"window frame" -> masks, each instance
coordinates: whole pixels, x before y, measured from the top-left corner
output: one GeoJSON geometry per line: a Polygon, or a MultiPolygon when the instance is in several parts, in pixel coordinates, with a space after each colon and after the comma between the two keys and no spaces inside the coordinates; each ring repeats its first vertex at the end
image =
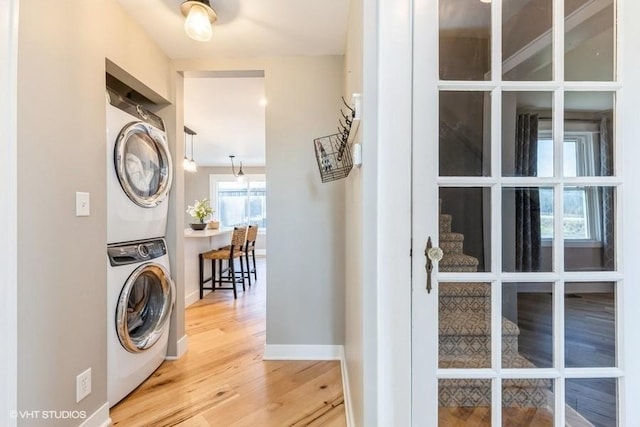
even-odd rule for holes
{"type": "MultiPolygon", "coordinates": [[[[594,135],[600,131],[594,128],[594,123],[586,121],[570,123],[566,127],[570,129],[565,131],[563,137],[563,143],[572,142],[576,144],[576,176],[595,176],[597,157],[594,135]],[[578,162],[579,157],[583,157],[584,161],[578,162]]],[[[601,222],[600,201],[600,196],[598,192],[598,187],[586,187],[575,186],[575,188],[582,188],[585,194],[586,204],[585,217],[589,238],[564,238],[566,247],[602,247],[602,231],[597,225],[601,222]]],[[[544,125],[544,130],[539,131],[538,142],[545,140],[553,140],[553,132],[544,125]]],[[[542,247],[551,247],[553,243],[553,237],[542,237],[542,247]]]]}
{"type": "MultiPolygon", "coordinates": [[[[237,182],[237,177],[232,174],[209,174],[209,189],[211,204],[216,212],[216,216],[220,214],[220,209],[218,197],[218,183],[225,182],[237,182]]],[[[247,191],[247,204],[249,197],[250,182],[265,182],[265,192],[267,183],[265,174],[244,174],[247,191]]],[[[257,234],[261,235],[266,234],[266,227],[260,227],[257,234]]]]}

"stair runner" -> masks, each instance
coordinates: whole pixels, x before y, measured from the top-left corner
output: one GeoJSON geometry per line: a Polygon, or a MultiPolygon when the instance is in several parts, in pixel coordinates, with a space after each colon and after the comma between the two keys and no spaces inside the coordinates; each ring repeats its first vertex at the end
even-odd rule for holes
{"type": "MultiPolygon", "coordinates": [[[[439,283],[439,368],[491,368],[491,288],[489,283],[439,283]]],[[[442,379],[439,383],[439,405],[449,407],[470,407],[491,406],[491,381],[484,379],[442,379]]],[[[439,246],[443,251],[443,257],[439,263],[439,272],[477,272],[478,259],[463,253],[464,234],[451,232],[452,215],[440,214],[439,246]]],[[[502,382],[502,402],[504,407],[527,407],[540,408],[549,406],[548,398],[551,381],[544,379],[509,379],[502,382]]],[[[519,327],[507,318],[502,318],[502,368],[534,368],[535,365],[518,353],[519,327]]]]}

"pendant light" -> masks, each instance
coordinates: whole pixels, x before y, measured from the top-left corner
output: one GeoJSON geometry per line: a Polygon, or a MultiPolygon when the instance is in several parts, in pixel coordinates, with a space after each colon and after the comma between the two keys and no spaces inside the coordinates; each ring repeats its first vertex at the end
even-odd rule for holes
{"type": "Polygon", "coordinates": [[[197,172],[197,166],[193,158],[194,155],[193,140],[194,135],[197,133],[185,126],[184,128],[185,136],[185,156],[183,160],[183,166],[185,171],[192,172],[197,172]],[[191,139],[191,158],[189,159],[187,158],[186,147],[186,135],[190,135],[191,139]]]}
{"type": "Polygon", "coordinates": [[[182,3],[180,7],[182,14],[186,17],[184,26],[186,34],[192,39],[197,41],[204,42],[209,41],[212,36],[212,25],[217,19],[217,13],[211,8],[209,0],[190,0],[182,3]]]}
{"type": "Polygon", "coordinates": [[[235,156],[230,154],[230,158],[232,166],[232,172],[238,183],[242,183],[245,182],[245,175],[242,168],[242,162],[240,162],[240,167],[238,173],[235,172],[234,161],[235,156]]]}

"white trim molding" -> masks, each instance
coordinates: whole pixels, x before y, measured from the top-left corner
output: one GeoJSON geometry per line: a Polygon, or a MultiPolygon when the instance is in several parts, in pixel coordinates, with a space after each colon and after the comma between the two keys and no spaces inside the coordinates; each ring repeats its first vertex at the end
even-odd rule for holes
{"type": "Polygon", "coordinates": [[[111,420],[109,416],[109,406],[108,402],[103,405],[80,424],[80,427],[107,427],[111,426],[111,420]]]}
{"type": "Polygon", "coordinates": [[[166,355],[165,360],[169,361],[173,361],[178,360],[185,354],[186,354],[188,347],[188,337],[189,336],[185,335],[177,341],[177,352],[176,356],[167,356],[166,355]]]}
{"type": "Polygon", "coordinates": [[[266,344],[263,357],[263,360],[341,360],[343,352],[343,346],[339,345],[288,345],[266,344]]]}
{"type": "Polygon", "coordinates": [[[17,266],[17,96],[17,65],[19,0],[0,1],[0,94],[0,128],[4,137],[0,143],[0,239],[3,243],[0,247],[0,281],[3,285],[3,293],[0,305],[0,340],[5,348],[0,354],[0,425],[11,427],[17,426],[17,418],[10,415],[18,409],[17,394],[17,362],[18,358],[17,347],[17,295],[18,291],[17,266]]]}
{"type": "Polygon", "coordinates": [[[266,344],[263,357],[264,361],[271,360],[336,360],[340,361],[346,421],[347,421],[347,427],[355,427],[353,412],[351,404],[351,398],[348,372],[345,355],[344,346],[340,345],[288,345],[266,344]]]}
{"type": "Polygon", "coordinates": [[[345,408],[345,412],[347,427],[355,427],[355,423],[351,398],[350,384],[346,359],[346,354],[343,346],[341,346],[340,353],[341,370],[343,389],[344,402],[345,408]]]}
{"type": "MultiPolygon", "coordinates": [[[[185,309],[196,302],[200,300],[199,294],[199,290],[197,290],[185,295],[185,309]]],[[[209,291],[206,292],[209,293],[209,291]]]]}

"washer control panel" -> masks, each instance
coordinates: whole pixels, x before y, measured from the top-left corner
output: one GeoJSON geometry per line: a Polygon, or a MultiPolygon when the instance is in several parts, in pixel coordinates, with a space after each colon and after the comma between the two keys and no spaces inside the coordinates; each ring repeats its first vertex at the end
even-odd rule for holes
{"type": "Polygon", "coordinates": [[[167,251],[164,239],[149,240],[109,245],[107,249],[109,259],[111,266],[119,266],[143,262],[166,255],[167,251]]]}

